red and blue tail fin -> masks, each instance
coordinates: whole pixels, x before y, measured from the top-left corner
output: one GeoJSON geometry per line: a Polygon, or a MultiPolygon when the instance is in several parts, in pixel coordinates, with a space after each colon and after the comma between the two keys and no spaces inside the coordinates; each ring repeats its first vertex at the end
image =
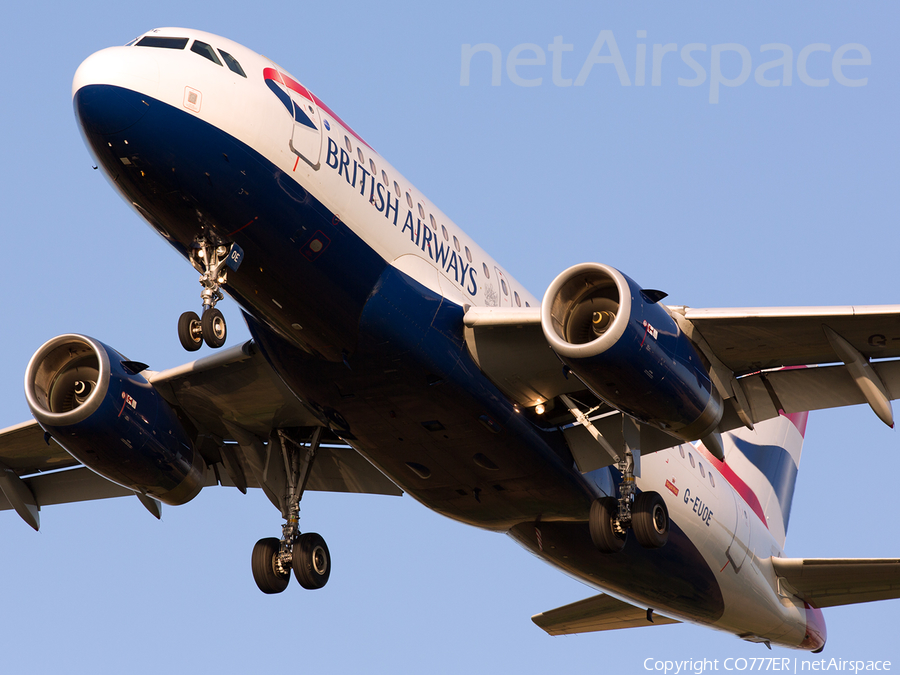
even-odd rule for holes
{"type": "Polygon", "coordinates": [[[744,482],[756,497],[763,510],[769,530],[779,545],[783,547],[789,522],[791,506],[808,416],[807,412],[780,416],[757,424],[752,432],[744,427],[722,434],[726,463],[744,482]]]}

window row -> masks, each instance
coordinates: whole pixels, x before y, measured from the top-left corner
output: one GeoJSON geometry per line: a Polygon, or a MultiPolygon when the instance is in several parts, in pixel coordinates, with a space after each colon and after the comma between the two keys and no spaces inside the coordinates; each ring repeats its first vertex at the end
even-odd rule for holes
{"type": "MultiPolygon", "coordinates": [[[[695,462],[695,460],[692,453],[688,452],[687,457],[692,468],[699,468],[699,471],[702,477],[706,478],[707,476],[712,487],[715,487],[715,479],[712,471],[707,472],[704,467],[703,463],[700,461],[695,462]]],[[[679,450],[682,458],[685,458],[685,453],[684,446],[679,446],[679,450]]]]}
{"type": "MultiPolygon", "coordinates": [[[[398,201],[404,195],[409,211],[417,210],[420,220],[426,221],[424,208],[421,202],[414,203],[411,193],[407,191],[403,193],[397,181],[393,181],[392,186],[398,201]]],[[[468,246],[462,247],[457,236],[453,235],[452,239],[455,250],[461,253],[464,248],[467,261],[471,264],[474,258],[468,246]]],[[[356,152],[359,165],[366,166],[366,159],[361,147],[357,146],[356,152]]],[[[428,213],[428,221],[432,229],[436,232],[438,231],[438,224],[433,214],[428,213]]],[[[441,234],[445,241],[450,241],[451,236],[446,226],[441,223],[440,228],[441,234]]],[[[372,176],[378,176],[377,168],[373,159],[369,157],[368,164],[372,176]]],[[[505,280],[501,276],[500,283],[504,296],[509,297],[509,288],[505,280]]],[[[391,183],[385,170],[381,170],[382,183],[390,189],[391,183]]],[[[349,137],[345,135],[344,142],[348,153],[353,154],[353,146],[349,137]]],[[[522,300],[518,293],[514,291],[513,296],[517,307],[522,307],[522,300]]],[[[490,279],[490,272],[487,264],[483,262],[483,271],[486,279],[490,279]]],[[[527,301],[524,306],[531,307],[527,301]]]]}

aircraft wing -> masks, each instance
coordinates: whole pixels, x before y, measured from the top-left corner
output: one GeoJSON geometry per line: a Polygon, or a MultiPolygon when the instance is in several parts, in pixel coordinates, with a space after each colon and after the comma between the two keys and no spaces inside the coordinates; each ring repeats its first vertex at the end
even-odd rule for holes
{"type": "Polygon", "coordinates": [[[636,607],[605,594],[601,594],[565,606],[534,615],[531,620],[550,635],[563,635],[637,627],[653,626],[680,623],[676,620],[653,613],[652,616],[647,610],[636,607]]]}
{"type": "MultiPolygon", "coordinates": [[[[277,469],[281,462],[281,455],[270,460],[266,442],[273,429],[316,427],[322,425],[284,386],[252,344],[249,342],[164,372],[145,371],[145,375],[157,390],[196,429],[199,449],[208,462],[207,485],[235,486],[244,491],[249,487],[261,487],[278,506],[280,497],[277,469]]],[[[0,510],[14,508],[36,530],[39,525],[39,506],[131,495],[136,493],[109,481],[81,465],[52,439],[45,440],[44,431],[34,420],[0,430],[0,510]]],[[[400,495],[402,491],[349,445],[326,433],[318,451],[306,489],[312,490],[400,495]]]]}
{"type": "Polygon", "coordinates": [[[814,559],[771,558],[773,567],[784,588],[812,606],[820,608],[889,599],[900,598],[900,559],[814,559]]]}
{"type": "MultiPolygon", "coordinates": [[[[882,306],[701,309],[674,307],[666,308],[679,327],[710,363],[710,376],[727,406],[719,430],[747,426],[777,416],[780,411],[789,413],[866,403],[889,425],[893,422],[889,401],[900,397],[900,305],[882,306]]],[[[469,351],[482,370],[506,393],[526,408],[563,394],[576,394],[585,388],[578,379],[567,375],[543,335],[539,308],[471,308],[464,314],[465,335],[469,351]]],[[[665,447],[666,439],[657,438],[653,445],[665,447]]],[[[622,425],[605,417],[607,426],[622,425]]],[[[679,442],[670,437],[669,446],[679,442]]]]}

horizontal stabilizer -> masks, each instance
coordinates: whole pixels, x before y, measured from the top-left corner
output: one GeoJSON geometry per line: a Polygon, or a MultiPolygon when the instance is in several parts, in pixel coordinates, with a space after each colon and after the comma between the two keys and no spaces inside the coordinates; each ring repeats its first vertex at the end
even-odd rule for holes
{"type": "Polygon", "coordinates": [[[815,607],[819,608],[900,598],[900,559],[808,559],[772,558],[773,567],[788,591],[815,607]]]}
{"type": "Polygon", "coordinates": [[[652,623],[648,618],[648,611],[621,601],[609,595],[601,594],[596,596],[532,616],[532,621],[550,635],[561,635],[678,623],[678,621],[652,613],[652,623]]]}

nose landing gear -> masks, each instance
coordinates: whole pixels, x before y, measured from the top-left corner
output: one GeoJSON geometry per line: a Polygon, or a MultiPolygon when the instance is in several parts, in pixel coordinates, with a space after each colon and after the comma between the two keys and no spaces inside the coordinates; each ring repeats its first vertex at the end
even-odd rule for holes
{"type": "Polygon", "coordinates": [[[202,286],[201,299],[203,307],[202,317],[191,311],[181,314],[178,323],[178,335],[183,348],[188,351],[197,351],[205,341],[210,348],[218,348],[224,345],[227,337],[227,328],[224,316],[214,305],[225,296],[219,288],[227,282],[228,270],[236,271],[243,258],[243,251],[235,243],[230,246],[210,243],[204,238],[199,238],[192,246],[190,259],[195,268],[202,273],[198,281],[202,286]]]}

